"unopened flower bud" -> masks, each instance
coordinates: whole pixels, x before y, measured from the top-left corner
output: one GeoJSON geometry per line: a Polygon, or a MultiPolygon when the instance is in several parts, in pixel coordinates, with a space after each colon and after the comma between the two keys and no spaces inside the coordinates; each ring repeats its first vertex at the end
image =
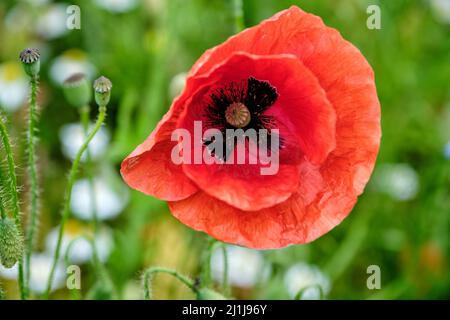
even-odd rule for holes
{"type": "Polygon", "coordinates": [[[200,300],[227,300],[227,298],[221,294],[213,290],[206,288],[202,288],[197,291],[197,299],[200,300]]]}
{"type": "Polygon", "coordinates": [[[85,75],[82,73],[75,73],[66,79],[63,84],[63,88],[64,94],[68,102],[74,107],[79,108],[88,105],[91,99],[92,95],[91,89],[85,75]]]}
{"type": "Polygon", "coordinates": [[[22,50],[19,56],[20,59],[23,65],[25,71],[30,77],[35,78],[38,76],[40,69],[40,54],[38,49],[34,48],[28,48],[23,50],[22,50]]]}
{"type": "Polygon", "coordinates": [[[105,106],[109,103],[112,86],[112,85],[111,81],[107,78],[103,76],[100,76],[94,83],[95,99],[97,104],[100,106],[105,106]]]}
{"type": "Polygon", "coordinates": [[[20,232],[17,227],[11,219],[6,218],[0,220],[0,260],[2,265],[7,268],[12,268],[16,263],[22,256],[24,247],[23,242],[23,238],[20,232]]]}

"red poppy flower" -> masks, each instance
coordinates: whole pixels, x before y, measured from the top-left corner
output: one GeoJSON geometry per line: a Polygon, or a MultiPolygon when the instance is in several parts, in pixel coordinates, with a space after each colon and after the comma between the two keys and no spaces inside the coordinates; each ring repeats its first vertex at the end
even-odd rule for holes
{"type": "MultiPolygon", "coordinates": [[[[324,25],[321,19],[294,6],[277,14],[271,18],[230,38],[224,43],[205,52],[192,68],[187,78],[185,89],[146,141],[124,160],[121,169],[124,179],[132,188],[167,201],[172,214],[182,222],[197,230],[203,231],[220,240],[254,248],[275,248],[312,241],[330,230],[342,221],[352,209],[370,177],[378,151],[380,140],[380,109],[375,86],[373,71],[358,49],[348,42],[335,30],[324,25]],[[228,127],[272,130],[277,127],[279,138],[279,168],[275,175],[262,175],[261,170],[266,163],[229,165],[221,163],[175,164],[170,155],[179,142],[171,139],[172,131],[182,128],[193,134],[195,120],[206,124],[201,133],[212,127],[222,132],[228,127]]],[[[210,141],[198,140],[202,150],[208,149],[210,141]]]]}

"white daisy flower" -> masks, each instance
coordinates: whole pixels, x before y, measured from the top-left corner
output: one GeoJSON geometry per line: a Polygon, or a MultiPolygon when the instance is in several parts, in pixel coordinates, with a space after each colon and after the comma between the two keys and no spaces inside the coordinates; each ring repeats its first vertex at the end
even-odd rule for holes
{"type": "Polygon", "coordinates": [[[450,0],[431,0],[431,6],[433,13],[436,17],[437,19],[443,23],[445,23],[450,24],[450,0]]]}
{"type": "Polygon", "coordinates": [[[89,179],[83,179],[79,180],[74,184],[70,206],[72,211],[75,216],[83,220],[91,220],[94,215],[94,208],[98,219],[101,220],[106,220],[116,218],[124,209],[128,202],[128,189],[126,189],[122,183],[116,187],[109,183],[106,179],[99,177],[95,177],[93,180],[93,191],[89,179]],[[91,198],[95,197],[95,201],[91,198]]]}
{"type": "Polygon", "coordinates": [[[39,35],[47,39],[54,39],[60,37],[64,35],[69,31],[66,25],[67,17],[68,17],[66,11],[68,6],[64,4],[54,4],[56,5],[49,6],[43,14],[38,18],[36,29],[39,35]]]}
{"type": "MultiPolygon", "coordinates": [[[[60,130],[59,135],[62,146],[62,152],[68,159],[74,160],[77,153],[85,140],[85,133],[83,127],[80,123],[71,123],[63,126],[60,130]]],[[[100,129],[88,145],[88,151],[93,161],[102,157],[106,152],[110,139],[110,134],[106,127],[102,126],[100,129]]],[[[86,161],[87,157],[87,152],[85,152],[82,157],[82,161],[86,161]]],[[[94,124],[91,122],[89,132],[93,129],[94,124]]]]}
{"type": "MultiPolygon", "coordinates": [[[[231,285],[243,288],[250,288],[254,286],[259,282],[266,280],[270,272],[270,268],[265,262],[264,258],[261,252],[256,250],[231,245],[227,245],[226,247],[228,258],[228,280],[231,285]]],[[[216,248],[212,254],[211,261],[211,273],[214,280],[221,283],[223,279],[224,266],[223,253],[222,248],[216,248]]]]}
{"type": "Polygon", "coordinates": [[[70,76],[76,73],[81,73],[85,74],[88,79],[92,79],[94,76],[96,71],[94,66],[88,61],[87,56],[83,51],[76,49],[71,49],[66,51],[61,55],[56,58],[53,62],[50,68],[50,76],[55,83],[62,85],[65,80],[70,76]]]}
{"type": "Polygon", "coordinates": [[[387,194],[397,201],[405,201],[413,199],[417,195],[419,188],[419,177],[415,170],[408,164],[399,163],[397,164],[383,164],[379,166],[375,172],[373,179],[373,184],[376,190],[387,194]]]}
{"type": "MultiPolygon", "coordinates": [[[[68,254],[69,263],[80,264],[86,263],[91,260],[93,256],[93,249],[90,240],[93,236],[91,230],[76,220],[70,220],[66,225],[64,234],[62,240],[61,251],[63,259],[68,254]],[[70,250],[67,254],[67,252],[70,244],[70,250]]],[[[112,232],[106,228],[101,228],[96,236],[95,243],[100,261],[105,262],[108,258],[113,246],[113,241],[112,232]]],[[[58,238],[59,226],[51,230],[46,239],[46,249],[48,253],[53,253],[56,247],[58,238]]]]}
{"type": "Polygon", "coordinates": [[[7,62],[0,65],[0,107],[9,112],[14,112],[25,103],[28,97],[28,82],[27,78],[22,69],[22,67],[19,63],[13,62],[7,62]]]}
{"type": "Polygon", "coordinates": [[[187,73],[183,72],[174,76],[171,80],[169,86],[169,95],[171,99],[175,98],[177,96],[181,93],[185,86],[187,73]]]}
{"type": "Polygon", "coordinates": [[[297,263],[289,268],[285,274],[284,279],[285,286],[290,296],[294,299],[301,290],[304,290],[300,298],[303,299],[314,300],[321,298],[320,291],[322,291],[325,296],[330,292],[331,287],[331,283],[329,278],[316,266],[303,263],[297,263]]]}
{"type": "Polygon", "coordinates": [[[19,32],[31,30],[31,28],[33,21],[32,15],[31,15],[29,10],[27,10],[27,7],[22,4],[17,4],[8,11],[5,16],[3,22],[6,29],[11,32],[19,32]]]}
{"type": "Polygon", "coordinates": [[[95,0],[95,3],[100,7],[111,12],[116,13],[121,13],[129,11],[133,9],[137,6],[138,2],[137,0],[95,0]]]}
{"type": "MultiPolygon", "coordinates": [[[[46,289],[48,279],[53,262],[53,256],[45,253],[34,253],[31,257],[30,279],[29,286],[30,290],[38,294],[42,294],[46,289]]],[[[63,262],[58,262],[56,266],[52,286],[52,291],[62,288],[65,284],[66,272],[63,262]]],[[[6,269],[0,265],[0,276],[6,279],[13,280],[17,279],[18,273],[18,263],[12,269],[6,269]]]]}

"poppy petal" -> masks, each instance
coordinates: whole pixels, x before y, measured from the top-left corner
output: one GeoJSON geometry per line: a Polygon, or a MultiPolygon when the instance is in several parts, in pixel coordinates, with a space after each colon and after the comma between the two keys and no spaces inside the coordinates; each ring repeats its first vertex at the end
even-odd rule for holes
{"type": "MultiPolygon", "coordinates": [[[[296,57],[290,55],[268,56],[256,56],[238,52],[234,54],[219,67],[209,74],[210,83],[226,83],[248,79],[252,77],[266,81],[278,89],[279,97],[273,106],[268,109],[264,115],[276,118],[281,137],[286,145],[280,150],[280,164],[278,173],[274,175],[261,175],[260,165],[240,164],[184,164],[183,168],[185,173],[205,192],[241,210],[254,211],[269,207],[284,201],[297,189],[298,181],[298,171],[297,166],[301,159],[294,160],[294,154],[303,154],[306,159],[314,163],[320,163],[324,161],[329,153],[335,147],[335,112],[315,77],[302,64],[296,57]],[[284,160],[289,159],[289,164],[284,160]]],[[[204,100],[208,93],[208,87],[200,88],[185,109],[179,120],[178,127],[186,129],[190,132],[195,132],[194,121],[203,121],[205,110],[204,100]]],[[[205,146],[201,150],[194,151],[203,155],[205,146]]]]}
{"type": "MultiPolygon", "coordinates": [[[[171,201],[183,199],[195,193],[198,189],[192,181],[186,177],[181,168],[170,161],[170,156],[172,149],[176,146],[176,142],[170,141],[171,134],[175,127],[181,108],[172,108],[159,123],[156,128],[143,144],[138,146],[121,164],[121,173],[123,178],[129,186],[146,194],[154,196],[163,200],[171,201]]],[[[173,103],[176,105],[180,98],[173,103]]]]}
{"type": "Polygon", "coordinates": [[[303,196],[282,203],[270,208],[250,212],[238,209],[214,198],[201,191],[190,197],[181,201],[169,202],[169,207],[173,215],[183,223],[196,230],[205,232],[222,241],[258,249],[268,249],[284,247],[290,244],[308,242],[311,238],[311,230],[310,226],[318,215],[317,210],[313,205],[315,198],[323,187],[324,183],[316,166],[304,161],[299,167],[300,173],[300,182],[298,190],[303,196]]]}
{"type": "MultiPolygon", "coordinates": [[[[219,71],[233,59],[246,60],[248,65],[258,64],[266,57],[276,64],[283,59],[296,61],[297,65],[291,62],[293,68],[302,69],[307,76],[294,82],[313,86],[303,91],[312,98],[303,100],[311,104],[324,106],[320,111],[300,114],[299,110],[305,111],[313,109],[279,108],[282,95],[267,112],[280,121],[280,126],[288,138],[286,155],[292,153],[294,161],[290,162],[280,153],[281,164],[290,168],[297,164],[297,172],[289,173],[288,184],[295,182],[297,186],[294,190],[290,184],[287,189],[275,188],[263,195],[259,190],[252,199],[247,177],[240,187],[239,169],[220,177],[220,171],[202,166],[190,171],[189,166],[164,166],[178,173],[173,176],[177,183],[195,183],[189,191],[177,196],[173,194],[169,206],[174,216],[192,228],[206,232],[220,240],[255,248],[277,248],[292,244],[309,242],[329,231],[346,217],[356,203],[357,198],[362,192],[372,172],[378,151],[381,137],[380,120],[380,108],[372,69],[358,49],[342,38],[338,31],[326,26],[320,18],[293,6],[269,19],[232,37],[222,44],[205,52],[189,72],[186,88],[180,99],[174,104],[165,120],[171,130],[187,119],[197,119],[191,112],[197,108],[198,95],[203,94],[208,87],[216,85],[217,79],[226,80],[227,71],[219,71]],[[331,138],[331,144],[316,143],[317,137],[331,138]],[[299,121],[309,117],[308,127],[302,131],[299,121]],[[234,194],[227,189],[237,189],[241,194],[234,194]],[[269,200],[256,200],[265,196],[269,200]],[[331,127],[334,135],[328,134],[331,127]],[[297,157],[298,148],[302,157],[297,157]]],[[[154,140],[150,138],[136,154],[157,149],[154,140]]],[[[267,63],[268,68],[275,76],[271,79],[259,79],[275,82],[280,79],[276,75],[283,67],[274,68],[267,63]]],[[[167,140],[163,124],[155,135],[155,141],[167,140]]],[[[255,190],[262,186],[269,190],[273,187],[255,178],[255,190]]],[[[237,69],[230,68],[230,74],[237,70],[237,74],[244,76],[246,68],[242,67],[237,69]]],[[[166,156],[166,160],[157,157],[163,164],[169,157],[167,146],[160,148],[166,156]]],[[[176,182],[166,181],[173,189],[176,182]]],[[[289,89],[289,82],[280,85],[289,89]]],[[[271,181],[278,186],[278,181],[271,181]]],[[[282,171],[281,176],[288,172],[282,171]]]]}
{"type": "MultiPolygon", "coordinates": [[[[324,25],[319,17],[306,13],[296,7],[292,7],[257,25],[232,37],[223,44],[209,50],[201,57],[191,70],[191,74],[199,75],[207,71],[214,65],[226,59],[235,52],[244,51],[257,55],[270,54],[295,54],[316,77],[336,112],[336,148],[331,152],[326,161],[318,170],[324,182],[322,191],[318,192],[315,200],[305,207],[303,191],[297,192],[285,202],[269,209],[279,213],[280,219],[285,215],[292,217],[303,217],[293,231],[280,233],[278,237],[289,240],[278,242],[279,247],[294,243],[305,243],[313,240],[329,231],[346,217],[356,203],[357,196],[361,194],[372,172],[378,151],[381,136],[380,119],[380,107],[376,91],[373,71],[358,49],[342,38],[338,31],[324,25]]],[[[247,246],[264,248],[277,247],[277,242],[267,245],[247,242],[247,246]]],[[[233,243],[233,238],[223,235],[223,239],[233,243]]],[[[262,239],[267,235],[259,233],[262,239]]],[[[261,211],[251,212],[255,215],[261,211]]]]}

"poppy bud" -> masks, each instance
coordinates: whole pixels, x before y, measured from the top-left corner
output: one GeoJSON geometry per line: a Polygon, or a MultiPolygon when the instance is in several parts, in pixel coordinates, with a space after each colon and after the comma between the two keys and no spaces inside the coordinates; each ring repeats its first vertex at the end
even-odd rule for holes
{"type": "Polygon", "coordinates": [[[27,48],[20,52],[19,57],[23,65],[25,71],[30,77],[35,78],[38,76],[40,69],[40,54],[38,49],[34,48],[27,48]]]}
{"type": "Polygon", "coordinates": [[[63,84],[63,90],[67,101],[74,107],[79,108],[89,104],[91,98],[92,92],[91,94],[91,89],[85,76],[83,73],[76,73],[66,79],[63,84]]]}
{"type": "Polygon", "coordinates": [[[197,300],[226,300],[228,299],[221,294],[213,290],[206,288],[202,288],[197,291],[197,300]]]}
{"type": "Polygon", "coordinates": [[[1,220],[0,221],[0,260],[3,266],[7,268],[12,268],[19,259],[21,259],[23,251],[23,240],[22,236],[20,232],[12,220],[6,218],[1,220]]]}
{"type": "Polygon", "coordinates": [[[111,81],[107,78],[103,76],[100,76],[94,83],[95,97],[96,103],[100,106],[105,106],[109,103],[111,90],[112,89],[112,85],[111,81]]]}

